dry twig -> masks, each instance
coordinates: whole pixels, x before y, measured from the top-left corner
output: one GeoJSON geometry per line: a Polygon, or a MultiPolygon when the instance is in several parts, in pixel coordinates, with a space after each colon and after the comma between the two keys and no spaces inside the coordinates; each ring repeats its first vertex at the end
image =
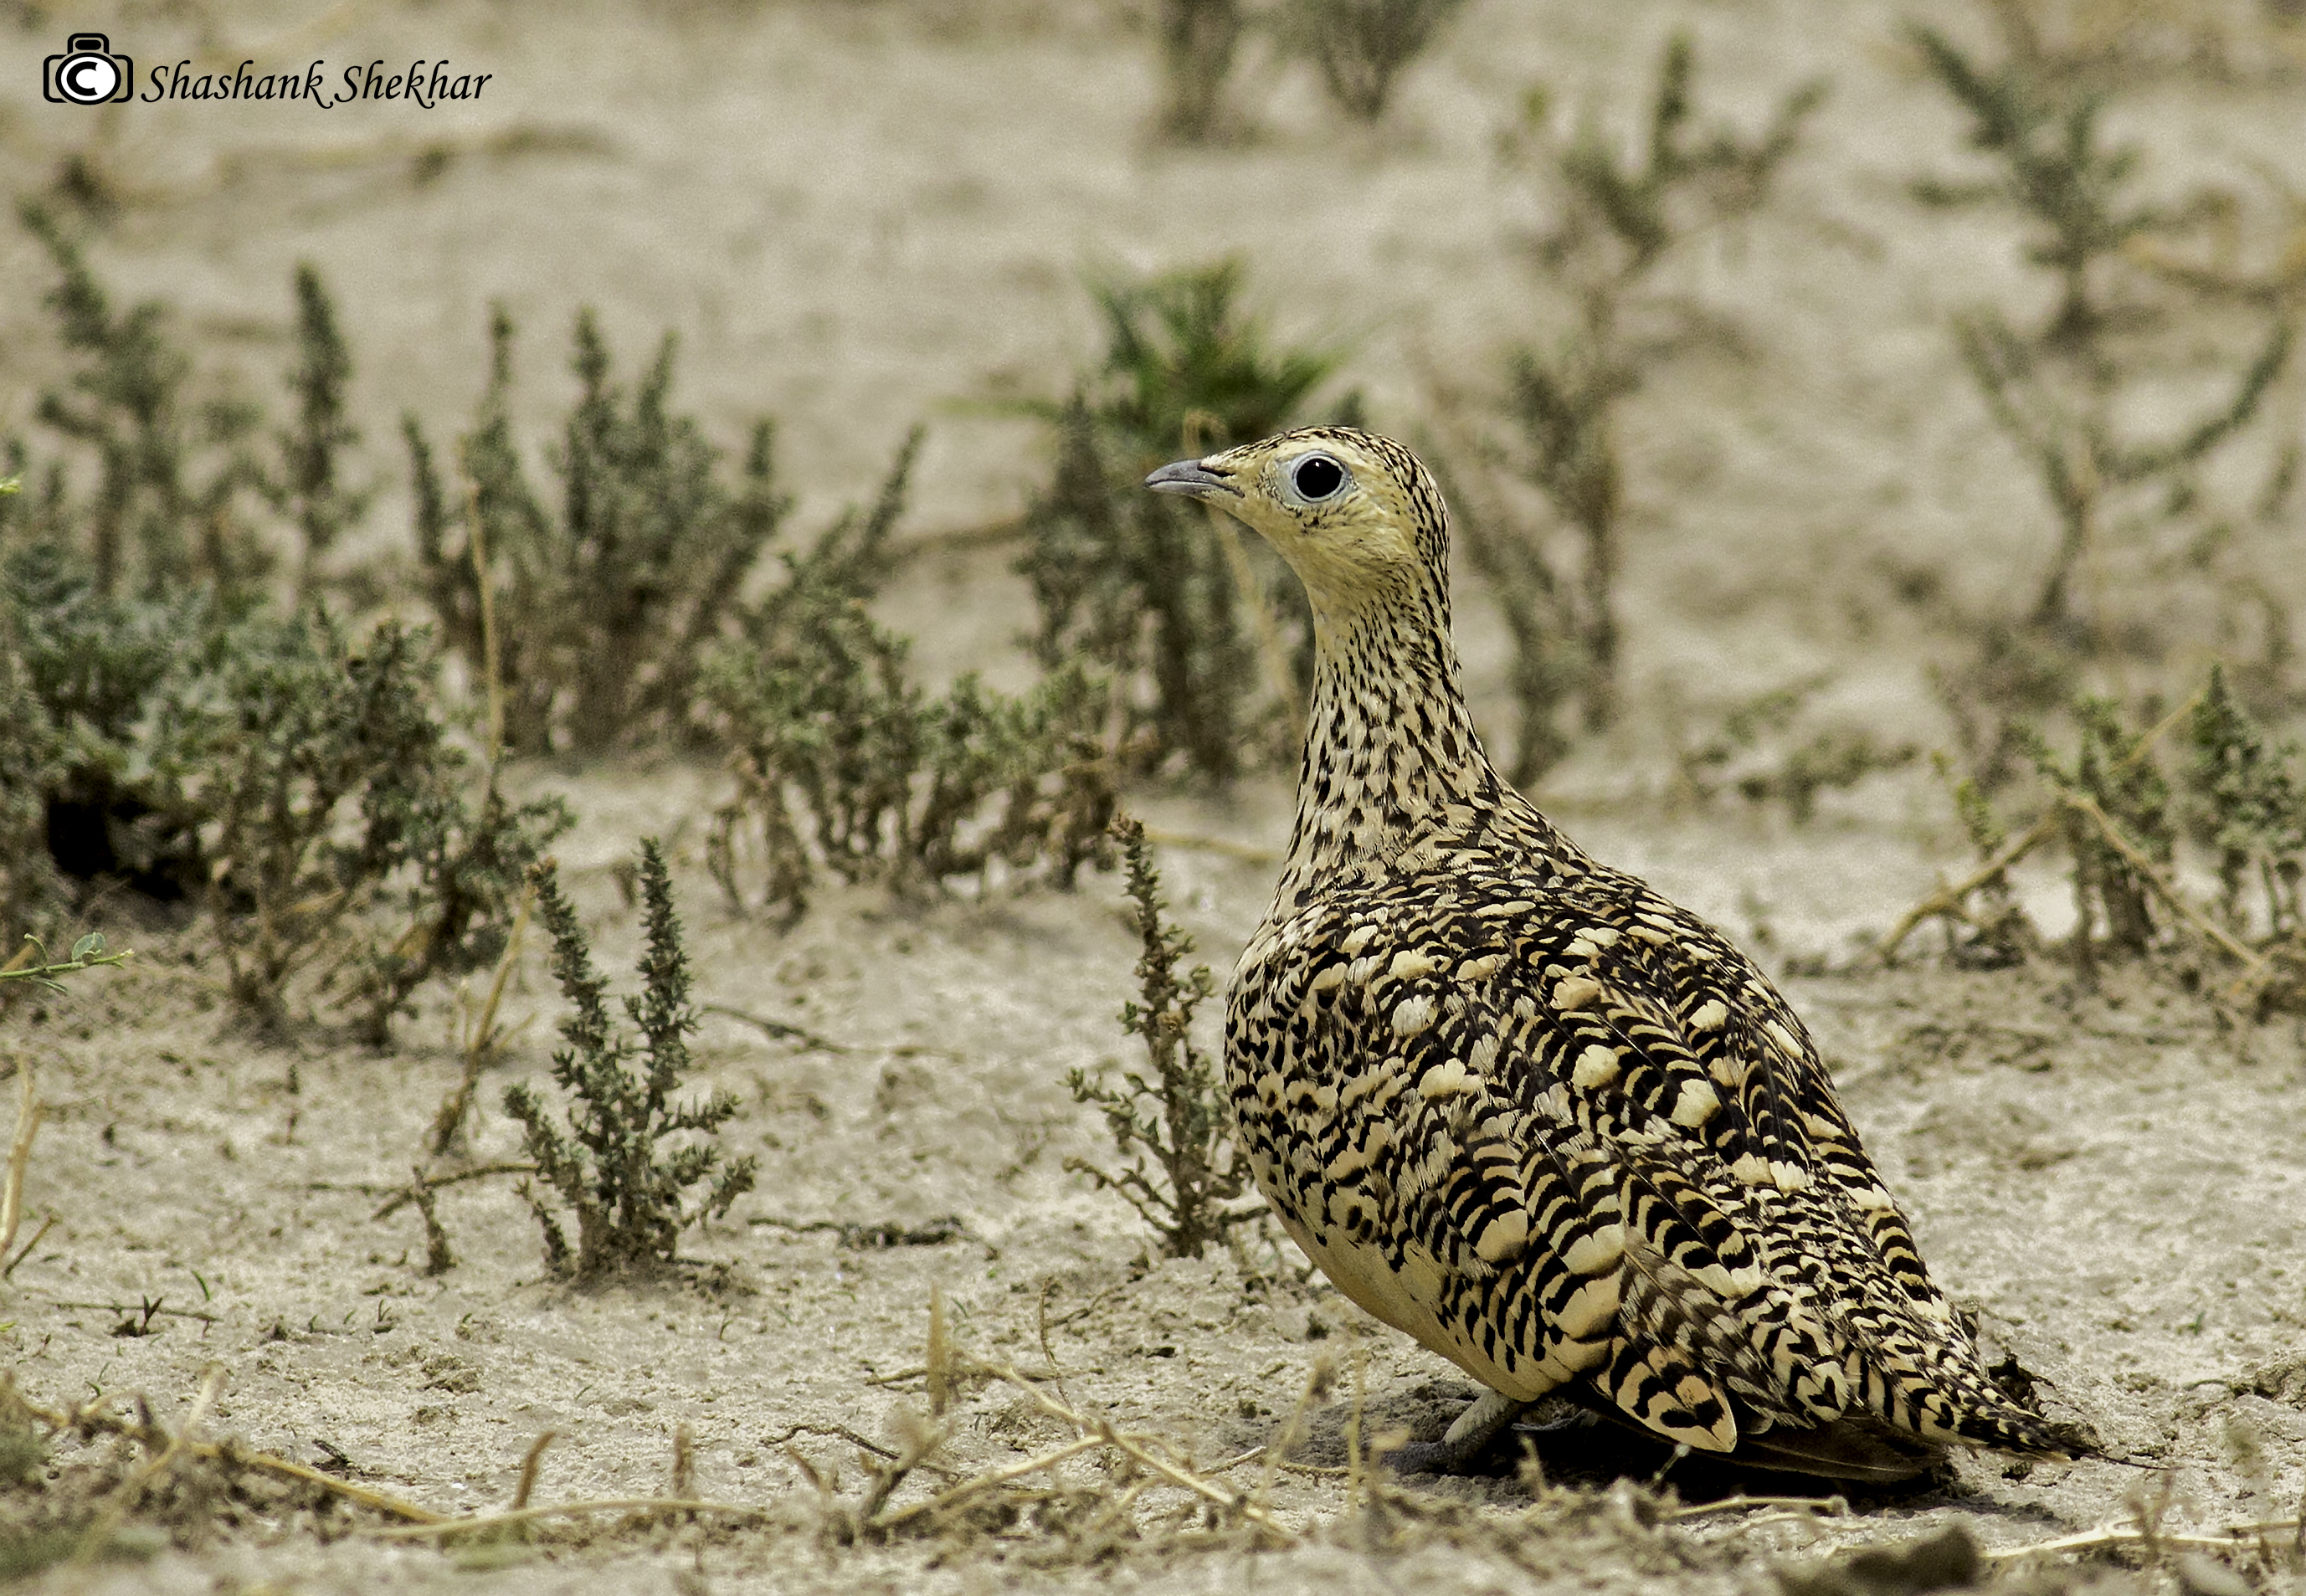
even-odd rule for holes
{"type": "Polygon", "coordinates": [[[1284,1545],[1294,1544],[1301,1537],[1251,1496],[1219,1486],[1209,1479],[1151,1451],[1155,1438],[1115,1429],[1108,1420],[1092,1419],[1045,1394],[1012,1366],[969,1361],[978,1371],[1009,1384],[1026,1394],[1044,1413],[1072,1427],[1083,1440],[1094,1440],[1118,1452],[1174,1486],[1194,1494],[1251,1523],[1284,1545]]]}
{"type": "Polygon", "coordinates": [[[499,1174],[534,1174],[538,1165],[525,1162],[499,1162],[444,1174],[423,1177],[421,1182],[397,1189],[392,1196],[372,1215],[372,1221],[381,1221],[416,1199],[419,1189],[428,1192],[448,1185],[499,1174]]]}
{"type": "Polygon", "coordinates": [[[2265,957],[2243,943],[2189,905],[2156,866],[2130,841],[2094,798],[2080,794],[2064,797],[2063,807],[2093,822],[2107,843],[2122,856],[2125,863],[2164,902],[2196,930],[2256,975],[2268,964],[2265,957]]]}
{"type": "Polygon", "coordinates": [[[1883,966],[1892,963],[1906,937],[1925,920],[1943,917],[1964,917],[1963,904],[1970,894],[1997,881],[2040,845],[2057,834],[2063,815],[2063,806],[2055,804],[2032,824],[1960,882],[1940,888],[1907,911],[1881,943],[1877,954],[1883,966]]]}
{"type": "Polygon", "coordinates": [[[1839,1493],[1823,1498],[1795,1497],[1753,1497],[1741,1494],[1720,1499],[1671,1509],[1660,1513],[1661,1521],[1672,1522],[1758,1508],[1789,1511],[1804,1516],[1846,1517],[1851,1513],[1848,1499],[1839,1493]]]}
{"type": "MultiPolygon", "coordinates": [[[[521,950],[524,935],[536,898],[534,881],[525,885],[508,938],[477,1017],[465,1014],[463,1067],[458,1084],[443,1100],[431,1130],[431,1156],[447,1157],[461,1132],[482,1071],[500,1056],[513,1034],[500,1029],[495,1020],[510,975],[521,950]]],[[[460,1007],[468,998],[468,988],[459,986],[460,1007]]],[[[492,692],[492,715],[501,713],[492,692]]],[[[492,612],[483,602],[484,624],[492,612]]],[[[491,765],[499,750],[491,741],[491,765]]],[[[492,727],[491,738],[500,735],[500,727],[492,727]]]]}
{"type": "Polygon", "coordinates": [[[708,1003],[699,1005],[701,1011],[720,1014],[755,1027],[773,1039],[790,1041],[799,1044],[805,1051],[816,1051],[841,1054],[858,1051],[850,1046],[832,1040],[806,1028],[759,1015],[725,1004],[708,1003]]]}
{"type": "Polygon", "coordinates": [[[2133,1523],[2104,1525],[2096,1529],[2012,1548],[1986,1549],[1980,1554],[1988,1562],[2010,1562],[2039,1557],[2131,1545],[2229,1552],[2253,1549],[2259,1542],[2243,1531],[2300,1530],[2301,1521],[2294,1519],[2248,1526],[2236,1526],[2211,1534],[2174,1532],[2133,1523]]]}
{"type": "Polygon", "coordinates": [[[387,1494],[363,1487],[269,1454],[248,1451],[235,1446],[188,1439],[192,1425],[187,1424],[184,1437],[171,1438],[157,1425],[102,1410],[99,1398],[67,1410],[47,1409],[26,1400],[22,1410],[56,1432],[103,1433],[124,1437],[156,1452],[175,1446],[183,1454],[218,1462],[231,1467],[248,1468],[311,1486],[369,1508],[417,1523],[441,1522],[443,1515],[387,1494]]]}
{"type": "MultiPolygon", "coordinates": [[[[184,1449],[222,1388],[226,1372],[221,1364],[211,1362],[206,1367],[181,1430],[156,1448],[151,1448],[145,1463],[123,1481],[104,1508],[91,1518],[73,1557],[75,1563],[84,1564],[95,1558],[112,1540],[146,1484],[167,1472],[184,1449]]],[[[166,1433],[152,1426],[156,1439],[166,1433]]]]}
{"type": "Polygon", "coordinates": [[[540,1472],[542,1455],[549,1446],[557,1437],[558,1431],[547,1430],[539,1433],[524,1456],[511,1506],[511,1511],[519,1511],[526,1508],[540,1472]]]}

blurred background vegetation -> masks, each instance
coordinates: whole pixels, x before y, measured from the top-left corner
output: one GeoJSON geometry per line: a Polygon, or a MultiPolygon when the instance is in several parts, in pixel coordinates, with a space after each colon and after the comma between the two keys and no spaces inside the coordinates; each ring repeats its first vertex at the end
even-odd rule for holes
{"type": "MultiPolygon", "coordinates": [[[[1929,912],[1964,957],[2028,957],[2007,897],[2013,837],[2066,851],[2077,960],[2181,946],[2268,974],[2297,940],[2306,542],[2306,384],[2294,334],[2306,302],[2306,14],[2285,0],[2003,0],[1947,10],[1659,1],[1611,18],[1496,0],[1152,0],[1124,6],[993,0],[696,2],[554,13],[497,5],[120,10],[114,45],[146,62],[450,57],[497,73],[501,98],[457,107],[11,107],[1,126],[13,200],[0,281],[0,926],[61,945],[90,916],[203,917],[249,1019],[278,1026],[296,994],[347,992],[376,1042],[424,981],[478,970],[502,952],[526,873],[569,822],[552,772],[602,761],[689,760],[721,773],[707,856],[733,907],[790,924],[826,875],[906,894],[1060,885],[1112,860],[1106,824],[1127,791],[1223,796],[1292,773],[1311,636],[1286,571],[1230,525],[1135,486],[1148,468],[1312,420],[1363,423],[1411,440],[1442,476],[1458,516],[1459,615],[1478,711],[1502,764],[1543,801],[1739,806],[1797,824],[1933,808],[1983,874],[1929,912]]],[[[19,4],[6,21],[12,82],[61,45],[63,13],[19,4]]]]}

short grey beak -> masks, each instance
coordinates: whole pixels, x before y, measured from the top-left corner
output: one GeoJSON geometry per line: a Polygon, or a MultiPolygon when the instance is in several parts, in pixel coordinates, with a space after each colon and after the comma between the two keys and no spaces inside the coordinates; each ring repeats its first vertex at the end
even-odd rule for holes
{"type": "Polygon", "coordinates": [[[1210,502],[1218,502],[1226,498],[1243,499],[1242,491],[1223,476],[1210,470],[1200,460],[1184,460],[1164,465],[1146,476],[1143,486],[1155,491],[1181,494],[1210,502]]]}

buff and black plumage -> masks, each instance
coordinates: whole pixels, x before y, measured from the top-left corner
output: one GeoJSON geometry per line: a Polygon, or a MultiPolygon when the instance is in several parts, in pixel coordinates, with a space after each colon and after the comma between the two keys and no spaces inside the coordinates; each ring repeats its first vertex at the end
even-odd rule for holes
{"type": "Polygon", "coordinates": [[[1805,1027],[1757,969],[1708,924],[1577,849],[1493,769],[1468,718],[1449,628],[1447,511],[1431,475],[1398,443],[1348,429],[1315,427],[1155,471],[1146,485],[1211,502],[1264,535],[1303,580],[1314,617],[1318,659],[1294,833],[1273,907],[1243,954],[1228,998],[1226,1080],[1257,1179],[1290,1234],[1349,1299],[1456,1363],[1488,1389],[1422,1463],[1460,1462],[1541,1395],[1563,1390],[1691,1448],[1859,1480],[1913,1475],[1954,1444],[2071,1455],[2081,1443],[2012,1400],[1988,1377],[1843,1113],[1805,1027]]]}

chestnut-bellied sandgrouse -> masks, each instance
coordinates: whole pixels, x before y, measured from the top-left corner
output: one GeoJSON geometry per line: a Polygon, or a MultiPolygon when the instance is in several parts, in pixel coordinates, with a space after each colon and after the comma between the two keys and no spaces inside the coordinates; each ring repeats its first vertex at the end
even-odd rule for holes
{"type": "Polygon", "coordinates": [[[1579,850],[1493,769],[1469,719],[1450,634],[1446,506],[1430,473],[1400,444],[1347,428],[1311,428],[1157,470],[1145,485],[1215,504],[1264,536],[1302,579],[1314,616],[1316,670],[1294,831],[1273,907],[1244,951],[1227,1000],[1226,1079],[1257,1180],[1291,1236],[1351,1301],[1461,1366],[1486,1388],[1440,1443],[1401,1455],[1414,1467],[1463,1463],[1535,1398],[1559,1389],[1688,1447],[1858,1479],[1912,1475],[1955,1443],[2072,1455],[2087,1445],[2017,1403],[1989,1378],[1842,1111],[1806,1028],[1756,967],[1706,922],[1579,850]]]}

